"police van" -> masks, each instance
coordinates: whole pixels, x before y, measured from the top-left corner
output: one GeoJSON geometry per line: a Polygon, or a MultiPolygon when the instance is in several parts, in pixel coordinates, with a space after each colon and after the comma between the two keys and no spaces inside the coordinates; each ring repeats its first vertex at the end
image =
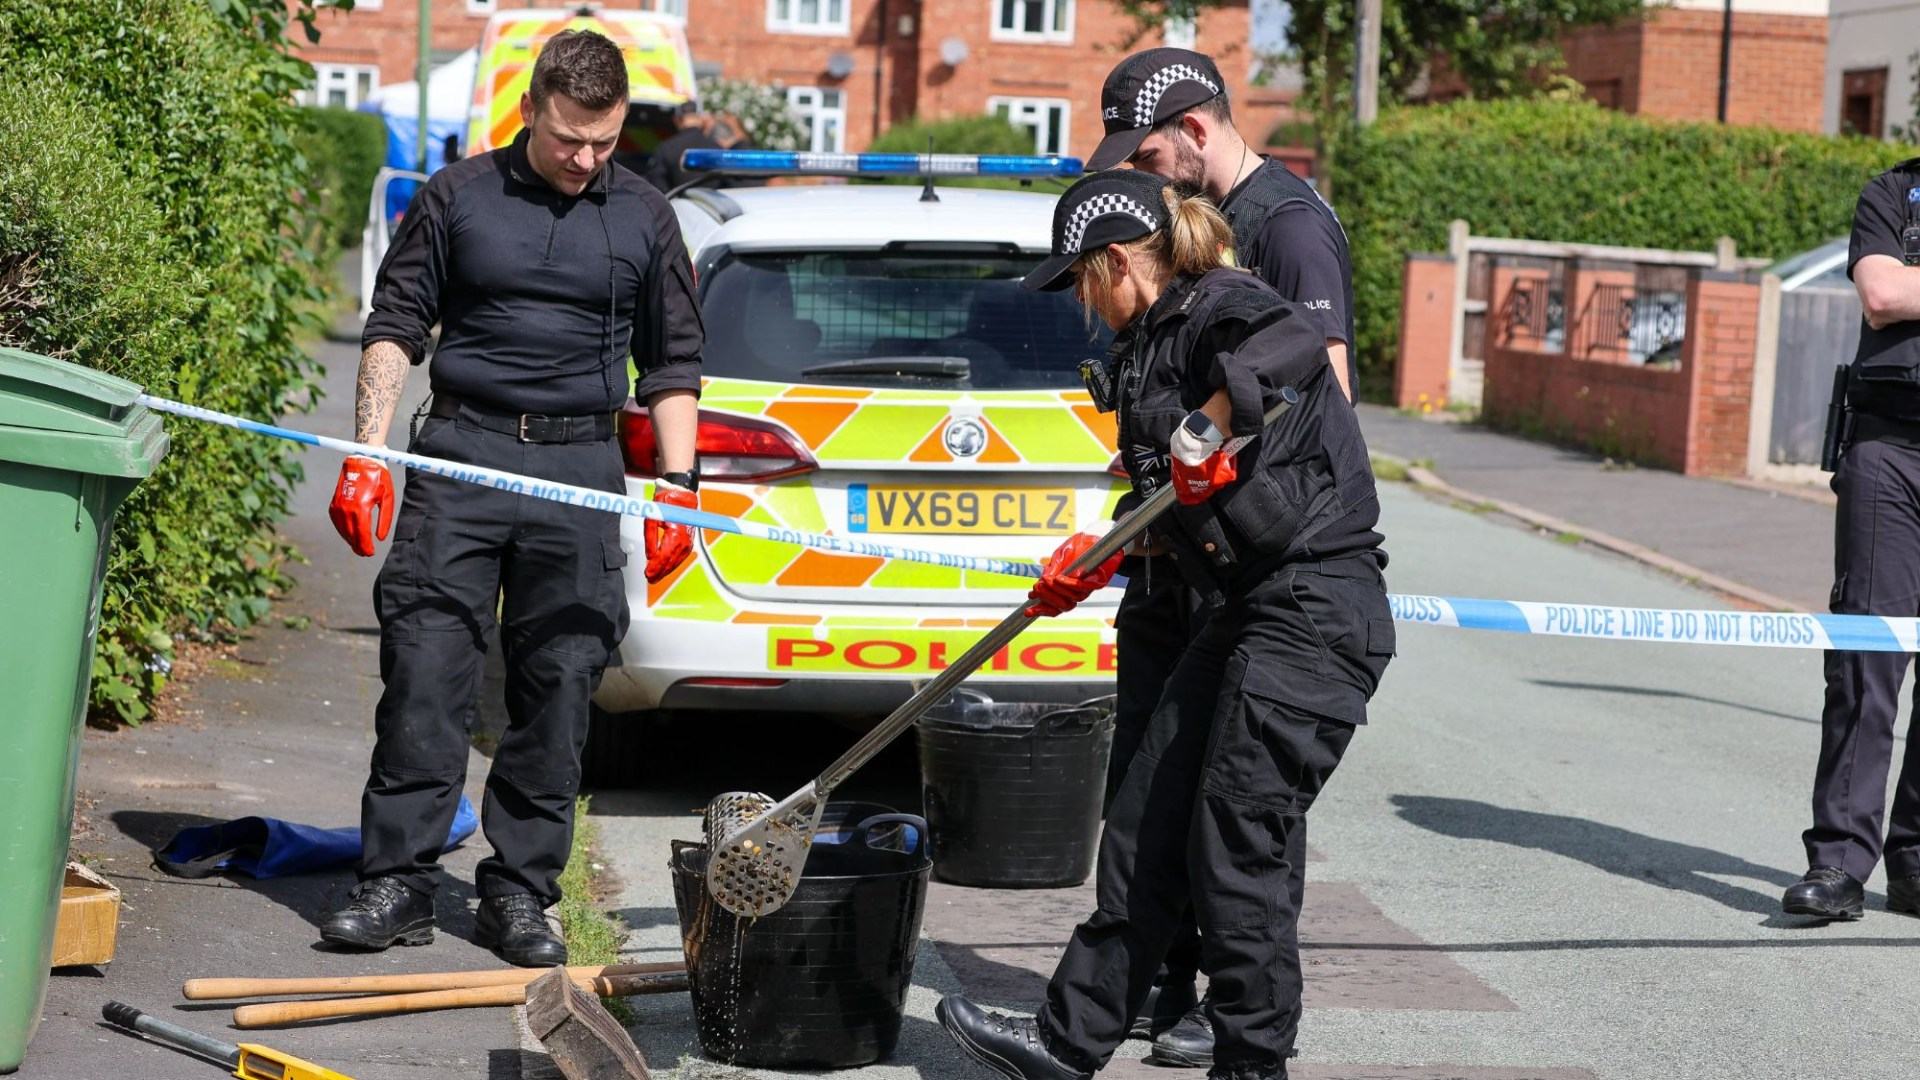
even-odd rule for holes
{"type": "Polygon", "coordinates": [[[463,154],[472,155],[508,146],[523,126],[518,106],[528,87],[535,59],[546,42],[564,30],[592,30],[607,36],[621,48],[628,69],[630,105],[615,157],[638,172],[658,142],[675,131],[675,113],[680,106],[696,101],[695,77],[682,19],[658,12],[602,9],[590,5],[564,9],[518,9],[497,11],[488,20],[479,47],[463,154]]]}
{"type": "MultiPolygon", "coordinates": [[[[1042,560],[1070,533],[1109,520],[1126,483],[1115,454],[1115,418],[1095,410],[1078,377],[1079,361],[1105,351],[1111,334],[1086,318],[1070,292],[1025,292],[1018,281],[1047,253],[1056,194],[1082,167],[1076,159],[691,150],[686,165],[732,175],[922,175],[924,184],[822,183],[684,190],[670,200],[693,256],[707,334],[698,438],[702,510],[767,525],[952,554],[1042,560]],[[935,173],[1025,177],[1042,189],[1025,191],[937,186],[935,173]]],[[[604,711],[725,710],[885,713],[963,652],[1025,597],[1031,578],[831,553],[753,537],[705,532],[685,565],[659,584],[628,574],[632,627],[595,700],[604,711]]],[[[1108,589],[1064,617],[1041,621],[990,662],[975,684],[1002,701],[1078,701],[1113,692],[1115,589],[1108,589]]],[[[619,420],[631,495],[651,498],[654,436],[645,408],[630,403],[619,420]]],[[[641,521],[626,518],[622,533],[631,568],[644,564],[641,521]]]]}

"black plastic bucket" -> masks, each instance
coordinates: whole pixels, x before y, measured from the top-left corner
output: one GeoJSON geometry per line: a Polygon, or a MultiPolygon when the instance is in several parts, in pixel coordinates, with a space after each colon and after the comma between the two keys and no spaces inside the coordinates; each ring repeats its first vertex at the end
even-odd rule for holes
{"type": "Polygon", "coordinates": [[[1076,705],[997,703],[978,691],[961,690],[932,710],[917,724],[924,808],[931,833],[935,876],[946,883],[991,887],[1065,887],[1082,883],[1092,870],[1098,839],[1107,765],[1113,734],[1111,697],[1076,705]]]}
{"type": "Polygon", "coordinates": [[[886,813],[865,817],[853,824],[831,804],[792,900],[778,910],[757,920],[741,920],[712,901],[705,882],[707,852],[704,844],[674,841],[671,868],[699,1041],[706,1055],[720,1061],[748,1066],[840,1068],[869,1064],[885,1058],[897,1045],[920,932],[930,862],[925,852],[926,823],[915,816],[886,813]]]}

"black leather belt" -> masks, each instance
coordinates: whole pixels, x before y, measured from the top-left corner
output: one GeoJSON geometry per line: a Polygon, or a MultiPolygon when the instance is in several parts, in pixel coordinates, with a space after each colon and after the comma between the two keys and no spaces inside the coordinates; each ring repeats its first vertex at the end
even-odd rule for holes
{"type": "Polygon", "coordinates": [[[506,413],[476,405],[471,402],[444,394],[435,394],[428,414],[437,418],[463,420],[488,430],[510,435],[526,443],[578,443],[607,440],[615,433],[615,420],[611,413],[564,416],[506,413]]]}

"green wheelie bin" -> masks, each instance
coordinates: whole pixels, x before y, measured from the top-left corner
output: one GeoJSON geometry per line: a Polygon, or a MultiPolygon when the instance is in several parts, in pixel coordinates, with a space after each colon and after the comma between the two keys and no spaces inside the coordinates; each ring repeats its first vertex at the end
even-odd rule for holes
{"type": "Polygon", "coordinates": [[[80,741],[112,521],[119,504],[162,458],[168,443],[158,415],[136,403],[139,386],[89,369],[13,349],[0,349],[0,884],[0,1074],[18,1068],[42,1011],[67,856],[80,741]]]}

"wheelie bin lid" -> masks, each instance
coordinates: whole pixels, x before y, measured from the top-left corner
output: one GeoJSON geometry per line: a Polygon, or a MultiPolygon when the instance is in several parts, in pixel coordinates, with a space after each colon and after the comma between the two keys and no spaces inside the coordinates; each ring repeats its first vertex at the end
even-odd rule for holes
{"type": "Polygon", "coordinates": [[[159,416],[136,401],[142,389],[136,384],[95,370],[13,348],[0,348],[0,460],[88,474],[137,479],[149,475],[164,456],[169,442],[159,416]]]}

